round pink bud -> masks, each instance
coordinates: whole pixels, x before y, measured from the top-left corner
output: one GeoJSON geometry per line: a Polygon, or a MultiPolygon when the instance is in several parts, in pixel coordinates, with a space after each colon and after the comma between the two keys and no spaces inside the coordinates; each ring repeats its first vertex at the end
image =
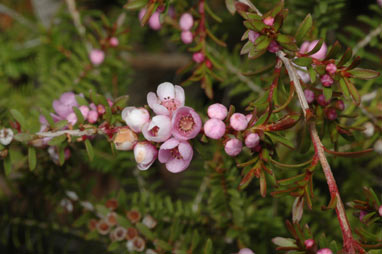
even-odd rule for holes
{"type": "Polygon", "coordinates": [[[326,111],[326,115],[329,120],[333,120],[337,119],[337,113],[335,109],[333,108],[328,108],[326,111]]]}
{"type": "Polygon", "coordinates": [[[270,16],[269,16],[267,17],[263,20],[263,22],[264,24],[270,26],[272,26],[274,23],[274,18],[270,16]]]}
{"type": "Polygon", "coordinates": [[[208,109],[207,113],[210,118],[216,118],[214,119],[224,120],[226,117],[228,113],[228,111],[226,107],[222,104],[218,103],[216,103],[209,106],[208,109]]]}
{"type": "Polygon", "coordinates": [[[378,209],[378,213],[382,218],[382,205],[381,206],[380,205],[378,209]]]}
{"type": "Polygon", "coordinates": [[[109,42],[110,46],[115,47],[117,47],[119,45],[119,41],[118,38],[114,37],[111,37],[109,40],[109,42]]]}
{"type": "Polygon", "coordinates": [[[91,50],[89,57],[92,64],[95,65],[99,65],[104,61],[105,55],[103,51],[98,49],[95,49],[91,50]]]}
{"type": "Polygon", "coordinates": [[[337,68],[335,64],[331,63],[329,63],[326,67],[326,71],[330,74],[334,74],[336,72],[337,68]]]}
{"type": "Polygon", "coordinates": [[[363,210],[361,210],[359,214],[359,219],[361,222],[366,214],[367,216],[367,212],[363,210]]]}
{"type": "Polygon", "coordinates": [[[315,95],[313,91],[309,89],[305,89],[307,90],[304,90],[304,94],[306,99],[308,103],[312,103],[314,100],[315,95]]]}
{"type": "Polygon", "coordinates": [[[320,81],[321,80],[322,85],[326,87],[330,87],[333,83],[334,82],[330,75],[326,74],[325,74],[321,77],[320,81]]]}
{"type": "Polygon", "coordinates": [[[245,115],[240,113],[235,113],[231,116],[230,120],[230,124],[233,129],[239,131],[245,130],[246,129],[248,124],[247,119],[245,115]]]}
{"type": "Polygon", "coordinates": [[[324,106],[328,105],[329,103],[329,101],[324,98],[326,97],[322,94],[321,94],[317,96],[316,100],[319,105],[324,106]]]}
{"type": "Polygon", "coordinates": [[[189,44],[193,41],[193,36],[191,32],[189,31],[183,31],[181,34],[181,40],[184,42],[182,43],[189,44]]]}
{"type": "Polygon", "coordinates": [[[341,100],[337,100],[335,106],[338,110],[343,111],[345,108],[344,102],[341,100]]]}
{"type": "Polygon", "coordinates": [[[249,30],[248,35],[248,39],[253,43],[255,43],[256,39],[260,36],[260,34],[252,30],[249,30]]]}
{"type": "Polygon", "coordinates": [[[242,248],[242,250],[241,248],[237,254],[254,254],[254,253],[251,249],[247,248],[242,248]]]}
{"type": "Polygon", "coordinates": [[[180,18],[179,23],[180,27],[183,31],[187,31],[191,29],[193,25],[193,20],[194,22],[192,15],[188,13],[184,13],[180,18]]]}
{"type": "Polygon", "coordinates": [[[226,153],[230,156],[236,156],[241,152],[242,148],[242,142],[238,139],[234,138],[227,141],[224,148],[226,153]]]}
{"type": "Polygon", "coordinates": [[[98,115],[97,111],[93,110],[89,111],[87,118],[88,122],[91,123],[95,123],[98,119],[98,115]]]}
{"type": "Polygon", "coordinates": [[[87,106],[83,105],[79,107],[79,109],[81,113],[86,120],[87,117],[89,112],[89,108],[87,106]]]}
{"type": "Polygon", "coordinates": [[[328,248],[324,248],[319,250],[318,249],[317,254],[333,254],[333,252],[328,248]]]}
{"type": "Polygon", "coordinates": [[[269,45],[268,47],[268,51],[272,53],[275,53],[281,49],[281,48],[277,42],[276,41],[272,41],[269,45]]]}
{"type": "Polygon", "coordinates": [[[308,239],[304,241],[305,247],[308,249],[312,248],[314,246],[315,242],[313,239],[308,239]]]}
{"type": "Polygon", "coordinates": [[[154,30],[159,30],[161,28],[160,17],[160,13],[157,11],[153,13],[149,20],[149,22],[148,22],[150,27],[154,30]]]}
{"type": "Polygon", "coordinates": [[[193,54],[193,58],[194,62],[198,63],[202,63],[204,61],[204,57],[205,58],[203,53],[201,52],[197,52],[193,54]]]}
{"type": "Polygon", "coordinates": [[[259,143],[260,142],[260,138],[258,134],[256,133],[250,133],[245,139],[245,144],[248,148],[252,148],[256,147],[259,143]]]}
{"type": "Polygon", "coordinates": [[[223,121],[221,120],[212,118],[205,122],[204,127],[204,132],[207,137],[214,139],[219,139],[224,136],[226,128],[226,127],[223,121]]]}
{"type": "Polygon", "coordinates": [[[97,105],[97,110],[98,114],[103,115],[106,111],[105,107],[101,104],[97,105]]]}
{"type": "MultiPolygon", "coordinates": [[[[253,114],[247,114],[246,117],[248,123],[248,125],[251,120],[252,120],[253,114]]],[[[256,122],[256,120],[254,120],[251,125],[252,127],[256,122]]]]}
{"type": "Polygon", "coordinates": [[[71,113],[66,117],[66,121],[67,120],[69,124],[74,125],[77,121],[78,120],[76,115],[73,111],[73,113],[71,113]]]}

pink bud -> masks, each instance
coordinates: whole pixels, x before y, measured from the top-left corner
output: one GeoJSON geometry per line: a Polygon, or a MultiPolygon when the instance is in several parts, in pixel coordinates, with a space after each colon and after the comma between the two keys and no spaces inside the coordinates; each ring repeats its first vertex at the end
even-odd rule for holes
{"type": "Polygon", "coordinates": [[[166,5],[159,5],[156,10],[161,13],[163,13],[166,7],[164,6],[166,5]]]}
{"type": "Polygon", "coordinates": [[[113,101],[111,99],[107,99],[108,104],[111,108],[113,105],[113,101]]]}
{"type": "Polygon", "coordinates": [[[230,124],[233,129],[239,131],[245,130],[246,129],[248,124],[247,119],[245,115],[240,113],[235,113],[231,116],[230,120],[230,124]]]}
{"type": "MultiPolygon", "coordinates": [[[[253,116],[254,118],[253,114],[247,114],[246,117],[248,123],[249,125],[249,123],[252,119],[253,116]]],[[[256,122],[256,120],[254,120],[251,125],[252,127],[256,122]]]]}
{"type": "Polygon", "coordinates": [[[180,28],[184,31],[187,31],[191,29],[193,25],[193,19],[192,15],[188,13],[184,13],[181,17],[179,21],[180,28]]]}
{"type": "Polygon", "coordinates": [[[325,74],[321,77],[320,81],[321,80],[322,85],[326,87],[330,87],[333,83],[334,82],[330,75],[326,74],[325,74]]]}
{"type": "Polygon", "coordinates": [[[271,42],[268,47],[268,51],[272,53],[275,53],[281,49],[281,48],[277,42],[275,41],[271,41],[271,42]]]}
{"type": "Polygon", "coordinates": [[[77,121],[78,120],[76,114],[73,112],[69,114],[66,118],[66,120],[67,120],[69,124],[74,125],[75,125],[75,124],[77,121]]]}
{"type": "Polygon", "coordinates": [[[382,204],[380,207],[379,205],[378,212],[379,214],[382,218],[382,204]]]}
{"type": "Polygon", "coordinates": [[[99,65],[104,61],[105,55],[103,51],[98,49],[95,49],[91,50],[89,57],[92,64],[95,65],[99,65]]]}
{"type": "Polygon", "coordinates": [[[270,26],[272,26],[274,23],[274,18],[270,16],[269,16],[267,17],[263,20],[263,22],[264,24],[270,26]]]}
{"type": "Polygon", "coordinates": [[[204,125],[204,132],[207,137],[214,139],[219,139],[224,136],[226,127],[223,121],[221,120],[212,118],[207,121],[206,122],[204,125]]]}
{"type": "Polygon", "coordinates": [[[359,214],[359,219],[361,222],[366,214],[367,216],[367,212],[363,210],[361,210],[359,214]]]}
{"type": "Polygon", "coordinates": [[[111,37],[109,40],[109,42],[110,46],[115,47],[117,47],[119,45],[119,41],[118,38],[114,37],[111,37]]]}
{"type": "Polygon", "coordinates": [[[103,115],[106,111],[105,107],[101,104],[97,105],[97,111],[99,115],[103,115]]]}
{"type": "Polygon", "coordinates": [[[335,106],[338,110],[343,111],[345,107],[344,102],[341,100],[337,100],[335,106]]]}
{"type": "Polygon", "coordinates": [[[137,134],[128,128],[126,127],[127,128],[122,128],[118,130],[117,134],[115,136],[113,141],[117,150],[121,150],[125,151],[132,150],[134,146],[137,142],[138,141],[138,137],[137,134]]]}
{"type": "Polygon", "coordinates": [[[227,141],[224,148],[226,153],[230,156],[236,156],[241,152],[242,148],[242,142],[239,140],[235,138],[234,138],[227,141]]]}
{"type": "Polygon", "coordinates": [[[150,115],[148,111],[144,108],[128,107],[126,107],[122,112],[122,118],[130,128],[134,131],[138,133],[142,131],[143,125],[149,122],[150,120],[150,115]]]}
{"type": "Polygon", "coordinates": [[[255,43],[256,39],[260,36],[260,34],[252,30],[249,30],[248,35],[248,39],[253,43],[255,43]]]}
{"type": "Polygon", "coordinates": [[[334,74],[336,72],[337,68],[335,64],[331,63],[329,63],[326,67],[326,71],[330,74],[334,74]]]}
{"type": "Polygon", "coordinates": [[[312,103],[314,101],[314,97],[315,95],[313,91],[308,89],[306,89],[305,91],[304,89],[304,94],[306,99],[308,103],[312,103]]]}
{"type": "Polygon", "coordinates": [[[242,248],[242,250],[241,248],[237,254],[254,254],[254,253],[251,249],[247,248],[242,248]]]}
{"type": "Polygon", "coordinates": [[[193,58],[194,62],[198,63],[202,63],[204,60],[204,54],[201,52],[197,52],[193,54],[193,58]]]}
{"type": "Polygon", "coordinates": [[[146,170],[153,164],[157,157],[158,153],[157,148],[156,150],[155,146],[148,142],[144,141],[145,142],[138,142],[134,147],[134,156],[137,163],[138,168],[141,170],[146,170]]]}
{"type": "Polygon", "coordinates": [[[312,248],[314,246],[315,242],[313,239],[308,239],[304,241],[305,247],[308,249],[312,248]]]}
{"type": "Polygon", "coordinates": [[[157,11],[153,13],[149,20],[149,22],[148,22],[150,27],[154,30],[159,30],[161,28],[160,17],[160,13],[157,11]]]}
{"type": "Polygon", "coordinates": [[[328,108],[326,111],[326,115],[329,120],[333,120],[337,119],[337,113],[335,109],[333,108],[328,108]]]}
{"type": "Polygon", "coordinates": [[[252,148],[256,147],[259,143],[260,142],[260,138],[258,134],[256,133],[250,133],[245,139],[245,144],[248,148],[252,148]]]}
{"type": "MultiPolygon", "coordinates": [[[[323,60],[325,58],[327,51],[327,47],[325,43],[323,43],[319,51],[310,56],[310,57],[315,58],[321,60],[323,60]]],[[[310,43],[307,49],[307,52],[303,52],[306,53],[310,51],[316,46],[319,41],[320,40],[315,40],[310,43]]]]}
{"type": "Polygon", "coordinates": [[[326,97],[322,94],[321,94],[317,96],[316,100],[319,105],[324,106],[328,105],[329,103],[329,101],[324,98],[326,97]]]}
{"type": "Polygon", "coordinates": [[[220,120],[224,120],[227,115],[228,111],[226,107],[223,104],[217,103],[210,105],[207,112],[209,117],[212,118],[218,119],[220,120]]]}
{"type": "Polygon", "coordinates": [[[97,111],[93,110],[89,111],[87,118],[88,122],[91,123],[95,123],[98,119],[98,115],[97,111]]]}
{"type": "Polygon", "coordinates": [[[89,108],[87,106],[83,105],[84,106],[80,106],[79,109],[85,120],[87,117],[89,112],[89,108]]]}
{"type": "Polygon", "coordinates": [[[328,248],[324,248],[319,250],[318,249],[317,254],[333,254],[333,252],[328,248]]]}
{"type": "Polygon", "coordinates": [[[208,59],[206,59],[205,63],[207,67],[207,68],[212,69],[213,67],[213,66],[212,62],[208,59]]]}
{"type": "Polygon", "coordinates": [[[193,36],[191,32],[189,31],[182,31],[181,36],[181,40],[184,42],[182,43],[189,44],[193,41],[193,36]]]}
{"type": "Polygon", "coordinates": [[[144,9],[141,9],[138,16],[139,16],[139,19],[141,22],[146,13],[146,8],[142,8],[144,9]]]}

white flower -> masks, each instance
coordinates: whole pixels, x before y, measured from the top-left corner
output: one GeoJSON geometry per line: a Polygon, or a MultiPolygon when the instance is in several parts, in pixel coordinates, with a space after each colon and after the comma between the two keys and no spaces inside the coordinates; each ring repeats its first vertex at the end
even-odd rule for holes
{"type": "Polygon", "coordinates": [[[171,116],[172,112],[173,112],[178,108],[184,106],[185,96],[183,88],[177,85],[174,85],[168,82],[164,82],[157,87],[157,95],[153,92],[149,92],[147,96],[147,101],[149,106],[156,114],[161,115],[166,115],[171,116]]]}
{"type": "Polygon", "coordinates": [[[0,130],[0,143],[5,146],[11,143],[12,139],[13,141],[14,134],[12,130],[13,129],[5,128],[0,130]]]}
{"type": "Polygon", "coordinates": [[[127,107],[122,111],[122,118],[126,123],[133,131],[138,133],[141,132],[142,128],[145,123],[149,122],[150,118],[150,114],[149,113],[145,108],[127,107]]]}
{"type": "Polygon", "coordinates": [[[170,138],[171,134],[171,120],[168,116],[164,115],[156,115],[158,116],[154,116],[150,122],[143,125],[142,132],[145,138],[150,141],[157,142],[163,142],[170,138]]]}
{"type": "Polygon", "coordinates": [[[139,142],[135,145],[134,150],[134,156],[137,163],[137,167],[141,170],[145,170],[147,169],[153,164],[157,157],[158,152],[154,145],[148,142],[139,142]]]}

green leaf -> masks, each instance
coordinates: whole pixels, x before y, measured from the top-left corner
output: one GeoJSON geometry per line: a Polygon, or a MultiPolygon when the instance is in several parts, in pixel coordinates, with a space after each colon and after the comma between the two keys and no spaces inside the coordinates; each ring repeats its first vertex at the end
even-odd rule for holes
{"type": "Polygon", "coordinates": [[[44,108],[41,109],[41,114],[44,116],[47,121],[49,125],[53,127],[55,124],[55,123],[52,117],[48,111],[44,108]]]}
{"type": "Polygon", "coordinates": [[[118,241],[114,241],[116,242],[113,242],[110,244],[109,245],[107,249],[107,250],[111,252],[115,250],[119,247],[120,243],[118,241]]]}
{"type": "Polygon", "coordinates": [[[290,44],[295,43],[295,38],[292,36],[279,33],[276,38],[277,42],[281,43],[282,44],[290,44]]]}
{"type": "Polygon", "coordinates": [[[325,100],[330,101],[330,100],[332,96],[333,91],[331,87],[325,87],[323,88],[323,92],[325,99],[325,100]]]}
{"type": "Polygon", "coordinates": [[[14,137],[14,139],[20,142],[27,142],[33,139],[33,135],[32,134],[24,133],[17,133],[14,137]]]}
{"type": "Polygon", "coordinates": [[[84,105],[87,106],[89,105],[87,101],[83,96],[77,95],[75,97],[77,102],[80,106],[84,105]]]}
{"type": "Polygon", "coordinates": [[[312,58],[310,57],[299,57],[301,58],[297,58],[293,60],[294,63],[300,66],[310,66],[312,63],[312,58]]]}
{"type": "Polygon", "coordinates": [[[308,14],[299,26],[296,32],[295,36],[297,43],[301,43],[303,40],[307,32],[311,29],[312,25],[312,19],[311,14],[308,14]]]}
{"type": "Polygon", "coordinates": [[[284,1],[280,1],[274,8],[265,14],[264,13],[264,18],[268,16],[270,16],[274,17],[283,9],[284,5],[284,1]]]}
{"type": "Polygon", "coordinates": [[[256,40],[255,49],[257,51],[261,51],[267,49],[271,41],[271,38],[270,38],[266,36],[261,36],[256,40]]]}
{"type": "Polygon", "coordinates": [[[90,141],[88,140],[90,139],[86,139],[85,142],[86,149],[88,154],[89,160],[92,161],[94,157],[94,152],[93,147],[90,141]]]}
{"type": "Polygon", "coordinates": [[[274,143],[280,143],[288,147],[289,148],[294,149],[294,145],[293,145],[292,141],[289,140],[283,136],[270,132],[264,132],[265,135],[269,137],[272,141],[274,143]]]}
{"type": "Polygon", "coordinates": [[[307,55],[311,55],[319,51],[320,50],[323,43],[324,42],[323,39],[320,39],[314,48],[310,51],[305,54],[307,55]]]}
{"type": "Polygon", "coordinates": [[[191,251],[192,251],[197,248],[198,244],[199,244],[200,238],[198,231],[195,229],[193,232],[192,238],[192,242],[191,251]]]}
{"type": "Polygon", "coordinates": [[[104,205],[97,204],[95,207],[96,211],[103,216],[106,217],[107,215],[110,211],[107,207],[103,206],[104,205]]]}
{"type": "Polygon", "coordinates": [[[339,42],[337,40],[332,46],[326,56],[325,59],[326,60],[334,58],[338,55],[342,48],[339,42]]]}
{"type": "Polygon", "coordinates": [[[313,68],[309,67],[308,66],[309,75],[312,83],[314,83],[316,80],[317,74],[315,70],[313,68]]]}
{"type": "Polygon", "coordinates": [[[348,73],[350,73],[352,78],[364,79],[365,80],[377,78],[380,74],[379,72],[373,70],[358,68],[354,68],[356,69],[349,70],[348,73]]]}
{"type": "Polygon", "coordinates": [[[28,130],[27,125],[26,127],[26,122],[24,117],[19,111],[15,109],[11,109],[10,112],[15,119],[20,125],[24,130],[28,130]]]}
{"type": "Polygon", "coordinates": [[[78,109],[80,108],[74,107],[72,108],[77,118],[77,120],[76,124],[82,124],[84,122],[84,118],[80,110],[78,109]]]}
{"type": "Polygon", "coordinates": [[[172,246],[168,243],[162,240],[156,239],[154,242],[155,245],[160,247],[162,249],[166,251],[170,251],[172,250],[172,246]]]}
{"type": "Polygon", "coordinates": [[[347,97],[351,96],[350,95],[349,91],[344,79],[342,77],[339,81],[341,90],[342,90],[343,94],[347,97]]]}
{"type": "Polygon", "coordinates": [[[34,147],[30,146],[28,149],[28,158],[29,168],[32,172],[35,169],[37,164],[36,151],[34,147]]]}
{"type": "Polygon", "coordinates": [[[354,103],[356,103],[358,106],[360,103],[360,96],[358,92],[358,91],[354,85],[348,78],[344,78],[345,82],[346,85],[353,99],[354,103]]]}
{"type": "Polygon", "coordinates": [[[6,177],[7,176],[9,176],[9,174],[10,174],[12,170],[12,166],[9,154],[8,155],[5,159],[4,157],[3,163],[6,177]]]}
{"type": "Polygon", "coordinates": [[[208,239],[205,245],[203,254],[213,254],[213,247],[212,240],[210,239],[208,239]]]}
{"type": "Polygon", "coordinates": [[[68,121],[66,120],[61,120],[57,122],[56,122],[54,126],[54,128],[59,129],[60,129],[67,126],[68,125],[68,121]]]}
{"type": "Polygon", "coordinates": [[[127,4],[124,5],[124,8],[128,10],[135,10],[140,9],[146,5],[147,1],[145,0],[129,0],[127,4]]]}
{"type": "Polygon", "coordinates": [[[210,16],[216,21],[220,23],[222,22],[222,19],[215,14],[210,8],[207,4],[206,2],[204,5],[204,7],[205,9],[210,16]]]}
{"type": "Polygon", "coordinates": [[[66,136],[64,135],[59,135],[61,136],[54,137],[48,141],[48,144],[52,146],[56,146],[60,144],[66,140],[66,136]]]}
{"type": "Polygon", "coordinates": [[[235,1],[233,0],[225,0],[225,3],[228,10],[232,15],[234,15],[236,11],[235,5],[235,1]]]}
{"type": "Polygon", "coordinates": [[[337,65],[337,67],[341,67],[349,61],[352,56],[352,50],[349,46],[349,48],[347,48],[344,54],[340,60],[337,65]]]}
{"type": "Polygon", "coordinates": [[[282,247],[296,247],[295,242],[297,242],[293,239],[289,238],[278,237],[276,237],[272,239],[272,242],[276,245],[282,247]]]}
{"type": "Polygon", "coordinates": [[[305,173],[303,173],[292,177],[280,180],[277,181],[277,183],[283,186],[289,185],[296,182],[301,180],[304,179],[305,175],[305,173]]]}
{"type": "Polygon", "coordinates": [[[144,236],[148,239],[150,240],[154,240],[155,238],[154,233],[145,225],[141,223],[137,223],[136,226],[138,231],[144,236]]]}

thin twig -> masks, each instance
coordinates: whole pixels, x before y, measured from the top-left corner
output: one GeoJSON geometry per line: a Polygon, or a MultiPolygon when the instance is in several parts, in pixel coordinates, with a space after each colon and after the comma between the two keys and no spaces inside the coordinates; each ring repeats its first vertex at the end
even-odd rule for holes
{"type": "Polygon", "coordinates": [[[55,131],[41,132],[37,132],[36,135],[43,137],[55,137],[67,134],[74,136],[82,136],[86,135],[88,136],[93,135],[97,133],[97,129],[88,129],[84,130],[65,130],[55,131]]]}
{"type": "Polygon", "coordinates": [[[382,24],[380,25],[369,33],[368,35],[356,44],[353,48],[353,55],[354,55],[362,48],[369,44],[372,39],[377,36],[381,33],[382,33],[382,24]]]}
{"type": "Polygon", "coordinates": [[[34,24],[33,26],[33,22],[27,19],[17,12],[8,7],[3,4],[0,3],[0,13],[3,13],[9,16],[23,25],[24,25],[33,30],[37,30],[37,28],[34,24]]]}
{"type": "Polygon", "coordinates": [[[141,194],[145,194],[149,191],[146,188],[146,183],[142,176],[141,175],[138,169],[136,167],[133,171],[133,175],[136,177],[138,185],[139,191],[140,189],[141,194]]]}
{"type": "Polygon", "coordinates": [[[195,212],[197,212],[199,208],[199,206],[202,200],[203,196],[203,195],[207,189],[207,188],[209,184],[209,178],[205,176],[201,184],[198,192],[196,196],[195,197],[192,207],[192,211],[195,212]]]}

